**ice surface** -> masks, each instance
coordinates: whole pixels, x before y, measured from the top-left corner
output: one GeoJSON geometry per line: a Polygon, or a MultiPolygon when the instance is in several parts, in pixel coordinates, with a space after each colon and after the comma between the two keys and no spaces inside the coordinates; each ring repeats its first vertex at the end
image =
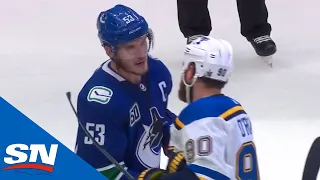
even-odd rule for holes
{"type": "MultiPolygon", "coordinates": [[[[74,147],[77,123],[65,97],[65,91],[71,91],[75,97],[81,87],[98,65],[107,59],[96,36],[95,20],[99,12],[118,3],[122,3],[130,6],[143,14],[149,22],[156,35],[156,49],[151,53],[162,59],[168,66],[172,73],[174,81],[174,86],[170,99],[170,108],[177,113],[186,105],[177,100],[177,90],[180,74],[180,63],[185,41],[180,32],[178,26],[175,0],[152,1],[148,0],[97,0],[93,1],[77,0],[62,1],[36,0],[29,1],[17,0],[6,1],[2,0],[0,11],[0,95],[10,102],[38,124],[71,149],[74,147]]],[[[212,36],[225,39],[232,43],[235,53],[235,71],[230,82],[224,92],[234,97],[240,101],[252,117],[262,180],[300,179],[308,150],[313,140],[320,135],[320,94],[320,65],[319,56],[320,26],[318,20],[320,13],[318,9],[320,3],[316,0],[300,1],[278,0],[267,0],[270,16],[269,20],[273,27],[272,35],[278,46],[278,51],[274,57],[274,67],[270,68],[257,57],[247,41],[239,33],[239,23],[235,1],[210,0],[210,9],[212,17],[213,27],[212,36]]],[[[162,166],[166,163],[164,158],[162,166]]]]}

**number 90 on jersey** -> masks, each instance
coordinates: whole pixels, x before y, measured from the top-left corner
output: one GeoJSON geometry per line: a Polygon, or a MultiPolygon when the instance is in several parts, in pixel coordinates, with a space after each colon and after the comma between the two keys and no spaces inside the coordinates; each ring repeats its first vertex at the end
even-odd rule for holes
{"type": "Polygon", "coordinates": [[[186,143],[185,147],[186,151],[186,159],[189,163],[190,162],[194,161],[194,157],[196,152],[198,156],[208,156],[212,153],[213,149],[212,138],[209,136],[201,136],[195,141],[191,139],[189,139],[186,143]]]}
{"type": "MultiPolygon", "coordinates": [[[[241,145],[235,157],[236,158],[235,169],[236,169],[235,176],[237,180],[260,180],[259,170],[258,165],[256,150],[254,143],[250,141],[241,145]]],[[[213,150],[213,141],[211,137],[209,136],[202,136],[195,140],[191,139],[190,139],[186,142],[185,147],[186,152],[185,154],[185,158],[187,162],[192,163],[195,159],[195,155],[202,156],[208,156],[212,154],[213,150]]]]}
{"type": "Polygon", "coordinates": [[[260,180],[260,178],[258,164],[255,146],[253,142],[246,142],[248,143],[244,143],[239,149],[236,156],[236,176],[237,180],[245,180],[249,179],[256,180],[260,180]]]}

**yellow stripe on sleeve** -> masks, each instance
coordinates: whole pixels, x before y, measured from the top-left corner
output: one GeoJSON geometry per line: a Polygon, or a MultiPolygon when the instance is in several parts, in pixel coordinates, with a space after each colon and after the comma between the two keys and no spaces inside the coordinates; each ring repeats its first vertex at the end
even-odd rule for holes
{"type": "Polygon", "coordinates": [[[236,106],[232,108],[231,108],[220,115],[219,117],[224,119],[228,119],[228,117],[241,110],[243,110],[243,107],[241,106],[236,106]]]}
{"type": "Polygon", "coordinates": [[[175,121],[175,125],[177,125],[181,130],[185,125],[181,122],[183,121],[180,121],[178,117],[177,117],[175,121]]]}

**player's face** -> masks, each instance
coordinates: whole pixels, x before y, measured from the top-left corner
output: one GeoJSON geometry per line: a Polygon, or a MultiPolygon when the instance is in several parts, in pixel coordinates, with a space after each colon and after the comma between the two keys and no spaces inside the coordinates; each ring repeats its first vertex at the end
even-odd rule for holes
{"type": "Polygon", "coordinates": [[[142,75],[147,72],[148,68],[147,60],[148,58],[147,54],[148,52],[148,47],[147,38],[148,37],[144,36],[140,38],[124,45],[119,46],[118,49],[116,58],[118,62],[119,60],[121,64],[125,70],[137,75],[142,75]]]}

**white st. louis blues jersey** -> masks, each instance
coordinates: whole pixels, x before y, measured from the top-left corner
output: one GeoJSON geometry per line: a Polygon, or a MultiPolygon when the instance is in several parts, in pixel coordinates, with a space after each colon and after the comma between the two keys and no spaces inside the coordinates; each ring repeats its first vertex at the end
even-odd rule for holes
{"type": "Polygon", "coordinates": [[[183,151],[189,168],[201,179],[214,180],[235,179],[240,180],[259,180],[259,171],[255,145],[253,139],[252,128],[250,119],[240,104],[231,98],[221,94],[200,99],[188,105],[175,120],[174,126],[171,127],[171,132],[170,147],[175,149],[175,151],[183,151]]]}

